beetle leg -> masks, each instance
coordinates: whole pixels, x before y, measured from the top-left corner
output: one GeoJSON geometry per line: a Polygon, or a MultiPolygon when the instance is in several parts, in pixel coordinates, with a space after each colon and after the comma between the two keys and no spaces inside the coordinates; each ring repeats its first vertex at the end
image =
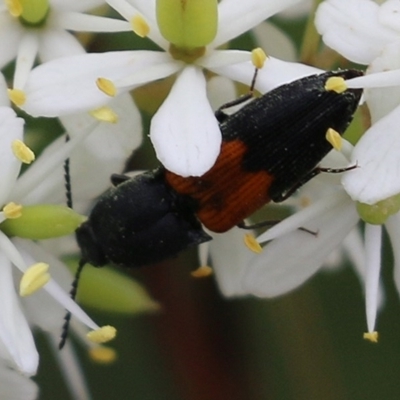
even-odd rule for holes
{"type": "Polygon", "coordinates": [[[298,190],[302,186],[310,180],[317,175],[321,173],[341,173],[349,171],[354,169],[359,166],[356,164],[351,166],[342,168],[331,168],[317,167],[312,170],[305,176],[300,180],[291,188],[287,191],[276,196],[271,199],[275,202],[282,202],[292,196],[294,192],[298,190]]]}

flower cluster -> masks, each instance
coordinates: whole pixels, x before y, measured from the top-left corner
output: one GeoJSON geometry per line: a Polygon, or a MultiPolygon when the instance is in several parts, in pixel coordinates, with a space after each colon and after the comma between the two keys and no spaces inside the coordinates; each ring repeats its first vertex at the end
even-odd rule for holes
{"type": "MultiPolygon", "coordinates": [[[[325,44],[353,62],[367,65],[366,76],[352,79],[347,82],[348,88],[365,88],[365,99],[370,115],[370,126],[353,148],[348,142],[345,147],[346,160],[341,159],[342,165],[356,165],[355,169],[344,173],[342,179],[333,186],[331,182],[323,189],[323,177],[317,178],[302,190],[303,197],[313,193],[307,202],[311,204],[258,237],[260,243],[269,242],[262,255],[253,256],[240,267],[239,280],[224,277],[223,291],[229,295],[238,295],[248,293],[263,297],[271,297],[285,293],[299,286],[323,266],[335,250],[343,249],[353,263],[361,277],[365,290],[367,323],[368,331],[364,337],[375,342],[378,336],[375,330],[377,311],[382,303],[382,290],[380,286],[381,253],[382,245],[382,228],[385,227],[391,242],[395,260],[394,279],[400,293],[398,248],[397,244],[400,206],[399,199],[400,187],[398,155],[399,98],[398,94],[400,70],[398,47],[398,22],[399,2],[395,0],[380,2],[369,0],[353,0],[346,2],[338,0],[326,0],[319,5],[316,14],[315,25],[325,44]],[[357,226],[360,217],[365,223],[363,238],[357,226]],[[304,227],[318,233],[315,238],[299,229],[304,227]],[[319,183],[318,196],[312,187],[319,183]]],[[[218,274],[227,274],[223,262],[219,259],[218,274]]]]}
{"type": "MultiPolygon", "coordinates": [[[[4,363],[28,376],[36,374],[39,360],[31,329],[37,327],[47,332],[53,343],[57,340],[65,308],[81,321],[75,327],[76,333],[99,328],[69,297],[67,290],[71,278],[59,256],[77,248],[64,236],[73,233],[83,220],[77,212],[86,213],[92,201],[108,188],[110,174],[124,170],[126,160],[142,143],[142,124],[140,114],[131,94],[134,89],[164,82],[165,97],[151,119],[149,136],[159,161],[170,171],[183,177],[204,175],[214,164],[220,152],[222,137],[214,109],[235,97],[235,81],[249,86],[254,74],[253,51],[230,49],[225,44],[253,28],[255,42],[269,52],[265,66],[258,71],[255,90],[265,93],[283,84],[322,70],[297,61],[291,41],[275,27],[262,21],[295,5],[310,7],[308,2],[297,0],[187,0],[5,0],[0,9],[0,65],[6,76],[0,75],[0,133],[2,174],[0,182],[3,210],[0,214],[0,301],[0,369],[4,363]],[[41,154],[35,162],[33,153],[23,142],[29,142],[23,119],[28,114],[30,120],[42,117],[58,118],[65,134],[53,141],[41,136],[41,154]],[[150,48],[99,52],[90,52],[85,44],[93,33],[129,32],[150,48]],[[75,211],[64,208],[63,162],[69,158],[75,211]],[[21,302],[14,289],[13,265],[23,273],[20,286],[21,302]],[[22,163],[33,164],[20,174],[22,163]],[[17,115],[10,102],[19,110],[17,115]]],[[[354,147],[345,141],[342,152],[333,152],[323,163],[329,167],[358,165],[339,177],[320,176],[306,185],[293,203],[298,211],[257,238],[260,244],[268,242],[262,254],[254,254],[243,245],[241,231],[236,228],[224,235],[215,235],[212,243],[200,252],[203,265],[209,252],[221,291],[227,296],[251,294],[262,297],[278,296],[296,288],[327,263],[329,257],[346,254],[352,261],[365,285],[368,337],[375,341],[375,321],[382,294],[379,284],[382,225],[387,228],[395,254],[395,280],[400,292],[400,267],[395,243],[399,231],[400,187],[397,132],[400,115],[398,87],[400,82],[398,0],[388,0],[380,5],[371,0],[325,0],[318,7],[315,24],[325,44],[353,62],[367,66],[367,75],[346,81],[347,88],[366,88],[364,97],[371,115],[371,125],[354,147]],[[360,219],[366,222],[363,238],[357,227],[360,219]],[[306,197],[310,206],[299,206],[306,197]],[[312,235],[299,227],[318,233],[312,235]]],[[[156,305],[138,284],[128,286],[141,306],[134,312],[155,310],[156,305]]],[[[37,389],[27,385],[33,399],[37,389]]]]}
{"type": "MultiPolygon", "coordinates": [[[[76,327],[76,332],[99,327],[68,297],[67,288],[71,280],[58,256],[71,248],[70,241],[56,238],[72,233],[82,221],[82,217],[60,205],[64,203],[63,162],[69,157],[75,211],[86,212],[90,203],[108,187],[111,173],[123,170],[126,160],[142,142],[142,126],[138,110],[129,93],[133,89],[151,82],[172,76],[176,79],[166,99],[152,120],[150,136],[159,160],[169,169],[183,176],[201,175],[212,166],[219,152],[221,135],[208,97],[231,100],[234,92],[232,80],[249,84],[254,70],[250,51],[222,49],[221,45],[254,27],[269,17],[300,2],[299,0],[270,1],[252,0],[246,3],[234,0],[215,1],[189,2],[182,14],[181,2],[169,1],[83,0],[6,0],[0,9],[0,42],[3,50],[0,56],[0,66],[5,72],[8,83],[0,76],[2,175],[0,180],[3,209],[1,216],[2,228],[0,232],[1,284],[2,308],[0,314],[0,359],[6,364],[28,376],[35,375],[39,360],[30,328],[37,327],[49,333],[52,341],[56,343],[65,308],[84,324],[76,327]],[[160,50],[130,50],[99,53],[86,53],[84,36],[77,33],[132,32],[136,35],[150,39],[160,50]],[[24,121],[10,106],[10,100],[18,108],[34,117],[58,117],[69,140],[61,136],[49,145],[49,139],[43,139],[46,147],[35,162],[33,152],[23,143],[30,140],[29,125],[24,136],[24,121]],[[12,265],[24,273],[20,283],[21,301],[15,292],[12,265]],[[121,15],[118,19],[105,16],[111,8],[121,15]],[[20,174],[21,163],[33,164],[20,174]]],[[[264,93],[285,82],[313,73],[316,69],[300,64],[288,63],[270,57],[266,67],[260,73],[255,88],[264,93]]],[[[129,290],[140,294],[140,311],[155,309],[155,303],[140,288],[130,286],[129,290]]],[[[35,390],[30,388],[33,399],[35,390]]]]}

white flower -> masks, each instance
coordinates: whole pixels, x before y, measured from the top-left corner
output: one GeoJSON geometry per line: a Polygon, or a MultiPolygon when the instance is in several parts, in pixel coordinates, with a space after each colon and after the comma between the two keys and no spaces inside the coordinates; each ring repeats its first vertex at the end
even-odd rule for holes
{"type": "Polygon", "coordinates": [[[0,46],[2,50],[0,54],[0,69],[16,58],[13,89],[23,89],[25,82],[37,56],[43,62],[67,55],[80,54],[84,52],[80,43],[70,31],[93,32],[104,32],[129,31],[131,28],[128,22],[86,14],[86,11],[100,5],[105,4],[105,0],[29,0],[33,9],[29,8],[29,3],[24,1],[10,1],[2,0],[0,7],[0,46]],[[13,8],[18,5],[22,5],[20,11],[13,8]],[[42,9],[37,15],[33,12],[37,9],[42,9]],[[33,22],[30,18],[34,18],[33,22]]]}
{"type": "MultiPolygon", "coordinates": [[[[129,31],[132,27],[125,21],[86,14],[87,9],[106,4],[103,0],[86,0],[82,1],[70,0],[63,1],[59,0],[18,0],[6,2],[0,9],[0,47],[4,49],[0,55],[0,68],[16,58],[13,87],[17,91],[23,89],[28,75],[36,58],[43,62],[68,55],[85,53],[83,47],[70,31],[102,32],[129,31]],[[19,4],[22,9],[15,15],[15,9],[19,4]]],[[[84,130],[91,130],[90,125],[94,126],[95,133],[83,143],[81,148],[77,148],[72,155],[71,166],[74,188],[85,188],[73,194],[82,204],[77,204],[77,210],[86,211],[88,201],[91,201],[109,186],[109,177],[112,173],[121,171],[132,151],[140,145],[142,136],[140,115],[130,96],[125,95],[110,103],[113,115],[118,123],[94,125],[93,118],[86,113],[65,116],[61,121],[70,136],[74,137],[84,130]],[[97,165],[97,179],[89,178],[93,165],[97,165]]],[[[34,186],[30,182],[30,190],[24,193],[30,197],[23,199],[25,204],[37,201],[37,194],[42,197],[45,189],[47,193],[46,201],[57,203],[65,201],[63,188],[64,182],[62,167],[55,169],[51,175],[42,180],[40,185],[34,186]]],[[[37,166],[34,170],[27,174],[14,190],[13,197],[18,199],[31,174],[36,173],[37,166]]],[[[45,150],[47,154],[53,153],[62,146],[64,139],[60,138],[45,150]]]]}
{"type": "Polygon", "coordinates": [[[400,54],[399,50],[400,38],[400,2],[396,0],[389,0],[380,5],[370,0],[352,0],[344,2],[340,0],[327,0],[319,6],[316,17],[316,25],[325,43],[352,61],[368,65],[368,75],[348,82],[349,87],[364,87],[366,100],[371,114],[372,125],[357,144],[351,158],[351,162],[356,162],[359,168],[344,175],[343,184],[352,199],[368,204],[372,204],[400,193],[400,165],[399,161],[400,141],[400,54]]]}
{"type": "Polygon", "coordinates": [[[283,11],[278,14],[278,17],[291,20],[292,19],[303,18],[307,16],[310,12],[312,10],[312,6],[313,4],[312,0],[302,0],[300,3],[283,11]]]}
{"type": "MultiPolygon", "coordinates": [[[[0,344],[0,357],[14,368],[29,376],[35,374],[38,363],[38,356],[31,331],[20,305],[18,297],[15,291],[12,270],[12,264],[24,273],[28,266],[23,257],[18,245],[18,241],[14,242],[0,231],[0,256],[1,260],[0,277],[1,288],[0,293],[0,344]]],[[[0,106],[1,122],[0,127],[1,155],[0,159],[2,175],[0,182],[0,204],[4,205],[14,198],[10,195],[12,191],[19,192],[23,200],[24,189],[18,190],[20,179],[17,180],[21,162],[14,154],[11,148],[14,141],[23,139],[23,120],[17,117],[13,110],[9,107],[5,93],[6,87],[4,79],[0,74],[0,106]]],[[[47,157],[43,157],[36,162],[41,173],[36,175],[30,173],[30,184],[34,187],[39,184],[46,175],[57,165],[54,161],[56,158],[58,165],[66,157],[73,147],[86,137],[82,134],[74,138],[60,150],[53,154],[53,161],[47,157]]],[[[69,310],[86,325],[93,329],[99,328],[70,298],[67,292],[61,289],[59,285],[51,279],[44,288],[56,301],[69,310]]],[[[3,210],[0,214],[1,221],[5,220],[6,214],[3,210]]],[[[92,131],[88,129],[86,136],[92,131]]]]}
{"type": "Polygon", "coordinates": [[[57,139],[44,150],[40,158],[47,159],[46,163],[35,163],[19,178],[18,183],[12,193],[12,199],[28,204],[42,202],[45,198],[47,203],[65,203],[66,199],[65,194],[64,171],[61,161],[67,157],[66,152],[70,152],[70,169],[74,209],[79,212],[87,212],[89,206],[93,200],[110,187],[110,176],[114,173],[121,173],[125,167],[126,161],[140,145],[142,140],[142,127],[140,115],[131,97],[126,93],[111,101],[110,105],[119,117],[116,123],[98,122],[87,113],[82,113],[60,118],[73,142],[73,150],[68,150],[70,144],[66,145],[64,136],[57,139]],[[43,177],[40,183],[35,185],[33,183],[39,175],[43,177]],[[51,162],[57,165],[50,171],[46,165],[51,162]]]}
{"type": "MultiPolygon", "coordinates": [[[[110,0],[107,2],[129,21],[139,18],[142,24],[150,29],[148,35],[164,52],[146,51],[123,51],[98,54],[85,54],[53,61],[34,69],[25,86],[26,102],[22,108],[32,115],[56,116],[96,108],[108,102],[111,95],[118,94],[152,81],[176,74],[177,79],[169,95],[154,117],[151,126],[151,139],[157,152],[157,156],[166,168],[183,176],[194,175],[201,175],[212,166],[219,152],[221,137],[218,125],[207,99],[206,84],[203,68],[249,85],[255,68],[250,61],[250,52],[234,50],[217,50],[218,46],[230,40],[256,25],[273,14],[291,5],[296,4],[298,0],[273,1],[255,0],[245,2],[238,0],[224,0],[218,4],[218,30],[213,41],[205,47],[204,55],[187,63],[181,59],[176,59],[169,53],[170,45],[162,36],[156,22],[155,9],[155,1],[135,1],[133,6],[123,0],[110,0]],[[112,89],[100,91],[95,82],[100,78],[112,89]]],[[[256,86],[261,92],[265,92],[285,82],[314,73],[315,69],[299,64],[285,63],[271,57],[259,75],[256,86]]]]}

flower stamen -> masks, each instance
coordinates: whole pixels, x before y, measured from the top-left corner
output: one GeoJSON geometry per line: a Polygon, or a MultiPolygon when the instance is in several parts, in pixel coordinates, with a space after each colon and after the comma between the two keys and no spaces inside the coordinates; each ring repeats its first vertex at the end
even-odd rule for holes
{"type": "Polygon", "coordinates": [[[8,219],[15,219],[21,217],[22,213],[22,205],[14,203],[15,202],[10,202],[3,207],[4,216],[8,219]]]}
{"type": "Polygon", "coordinates": [[[340,151],[342,147],[342,143],[343,144],[341,135],[335,130],[329,127],[326,133],[326,139],[332,146],[335,150],[340,151]]]}
{"type": "Polygon", "coordinates": [[[11,145],[13,153],[18,160],[25,164],[29,164],[33,162],[35,160],[35,156],[33,152],[25,143],[20,140],[17,139],[13,141],[11,145]]]}
{"type": "Polygon", "coordinates": [[[19,89],[8,89],[8,96],[11,102],[15,104],[16,106],[20,107],[24,105],[26,101],[26,96],[25,92],[19,89]]]}
{"type": "Polygon", "coordinates": [[[101,122],[116,123],[118,122],[118,115],[109,107],[100,107],[102,108],[95,109],[89,112],[90,115],[101,122]]]}
{"type": "Polygon", "coordinates": [[[97,347],[90,348],[88,353],[90,358],[95,362],[101,364],[109,364],[113,363],[116,359],[117,358],[117,354],[115,350],[109,347],[99,346],[95,346],[97,347]]]}
{"type": "Polygon", "coordinates": [[[210,266],[204,265],[203,265],[191,272],[191,276],[195,278],[204,278],[212,275],[213,274],[213,270],[210,266]]]}
{"type": "Polygon", "coordinates": [[[141,15],[137,14],[132,18],[130,22],[132,27],[133,32],[137,35],[142,38],[147,37],[150,31],[150,27],[146,21],[141,15]]]}
{"type": "Polygon", "coordinates": [[[379,335],[377,331],[372,331],[374,332],[366,332],[363,334],[363,338],[373,343],[377,343],[378,341],[379,335]]]}
{"type": "Polygon", "coordinates": [[[244,237],[244,242],[247,248],[253,252],[257,254],[261,253],[262,252],[262,248],[260,244],[252,234],[246,234],[244,237]]]}
{"type": "Polygon", "coordinates": [[[87,338],[91,341],[99,344],[107,342],[115,338],[117,330],[113,326],[107,325],[95,330],[93,330],[87,333],[87,338]]]}
{"type": "Polygon", "coordinates": [[[22,14],[23,10],[23,8],[20,0],[6,0],[5,2],[8,10],[11,16],[17,18],[22,14]]]}
{"type": "Polygon", "coordinates": [[[344,79],[341,77],[336,77],[331,77],[327,79],[325,86],[325,90],[328,91],[333,91],[339,94],[345,92],[348,88],[346,83],[344,79]]]}
{"type": "Polygon", "coordinates": [[[49,265],[45,263],[41,262],[33,265],[27,269],[22,278],[20,282],[19,294],[23,297],[30,295],[34,293],[48,283],[50,279],[50,274],[48,273],[49,265]]]}
{"type": "Polygon", "coordinates": [[[107,95],[111,97],[115,97],[117,93],[117,91],[116,87],[112,81],[106,78],[100,77],[96,80],[96,84],[99,89],[100,90],[107,95]]]}
{"type": "Polygon", "coordinates": [[[267,58],[267,56],[263,49],[259,48],[256,48],[252,50],[251,55],[251,60],[254,66],[258,69],[264,68],[263,67],[267,58]]]}

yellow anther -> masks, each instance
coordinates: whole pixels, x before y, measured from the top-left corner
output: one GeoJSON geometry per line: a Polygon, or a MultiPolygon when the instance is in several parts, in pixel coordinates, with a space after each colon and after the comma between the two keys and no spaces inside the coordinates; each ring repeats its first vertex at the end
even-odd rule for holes
{"type": "Polygon", "coordinates": [[[202,278],[210,276],[214,273],[213,272],[212,268],[206,265],[202,266],[201,266],[197,269],[191,272],[191,276],[195,278],[202,278]]]}
{"type": "Polygon", "coordinates": [[[109,79],[100,77],[96,80],[96,84],[99,89],[100,90],[107,95],[111,97],[115,97],[117,92],[117,90],[113,82],[110,80],[109,79]]]}
{"type": "Polygon", "coordinates": [[[22,205],[14,203],[15,202],[10,202],[3,207],[3,211],[6,218],[9,219],[14,219],[19,218],[22,214],[22,205]]]}
{"type": "Polygon", "coordinates": [[[117,354],[115,350],[111,348],[107,347],[99,346],[97,346],[90,349],[89,350],[89,357],[95,362],[101,364],[108,364],[112,363],[116,360],[117,356],[117,354]]]}
{"type": "Polygon", "coordinates": [[[251,60],[254,66],[258,69],[262,69],[267,58],[267,56],[263,49],[259,48],[256,48],[252,50],[251,55],[251,60]]]}
{"type": "Polygon", "coordinates": [[[24,105],[26,101],[26,96],[25,92],[19,89],[8,89],[8,96],[11,102],[15,104],[16,106],[20,107],[24,105]]]}
{"type": "Polygon", "coordinates": [[[373,343],[377,343],[378,341],[378,336],[379,336],[377,331],[372,331],[374,332],[367,332],[363,334],[363,338],[373,343]]]}
{"type": "Polygon", "coordinates": [[[25,164],[29,164],[33,161],[35,160],[35,156],[33,152],[29,147],[25,145],[25,143],[20,140],[17,139],[12,141],[11,148],[12,146],[12,151],[16,158],[25,164]]]}
{"type": "Polygon", "coordinates": [[[341,135],[335,130],[329,127],[326,133],[326,139],[332,146],[335,150],[340,151],[342,147],[342,143],[343,144],[341,135]]]}
{"type": "Polygon", "coordinates": [[[150,27],[146,21],[141,15],[137,14],[130,21],[133,32],[140,37],[144,38],[148,35],[150,31],[150,27]]]}
{"type": "Polygon", "coordinates": [[[327,79],[325,86],[325,90],[329,91],[333,91],[339,94],[342,93],[347,90],[347,85],[345,81],[342,77],[331,77],[327,79]]]}
{"type": "Polygon", "coordinates": [[[299,204],[301,208],[305,208],[311,205],[312,203],[312,199],[308,196],[303,196],[305,195],[301,196],[299,200],[299,204]]]}
{"type": "Polygon", "coordinates": [[[109,107],[106,106],[90,111],[89,114],[101,122],[116,123],[118,122],[118,115],[109,107]]]}
{"type": "Polygon", "coordinates": [[[101,344],[109,341],[115,338],[117,332],[115,328],[109,325],[100,328],[96,330],[91,331],[86,335],[89,340],[95,343],[101,344]]]}
{"type": "Polygon", "coordinates": [[[37,263],[28,268],[24,274],[20,282],[19,293],[22,297],[30,295],[34,293],[38,290],[42,288],[50,279],[50,274],[48,273],[49,265],[45,263],[41,262],[42,263],[37,263]]]}
{"type": "Polygon", "coordinates": [[[254,236],[255,235],[250,234],[246,234],[244,237],[244,242],[245,244],[248,248],[250,250],[253,252],[258,254],[262,252],[262,248],[261,246],[254,236]]]}
{"type": "Polygon", "coordinates": [[[21,0],[5,0],[6,5],[9,12],[11,16],[17,18],[22,15],[23,9],[22,5],[20,1],[21,0]]]}

